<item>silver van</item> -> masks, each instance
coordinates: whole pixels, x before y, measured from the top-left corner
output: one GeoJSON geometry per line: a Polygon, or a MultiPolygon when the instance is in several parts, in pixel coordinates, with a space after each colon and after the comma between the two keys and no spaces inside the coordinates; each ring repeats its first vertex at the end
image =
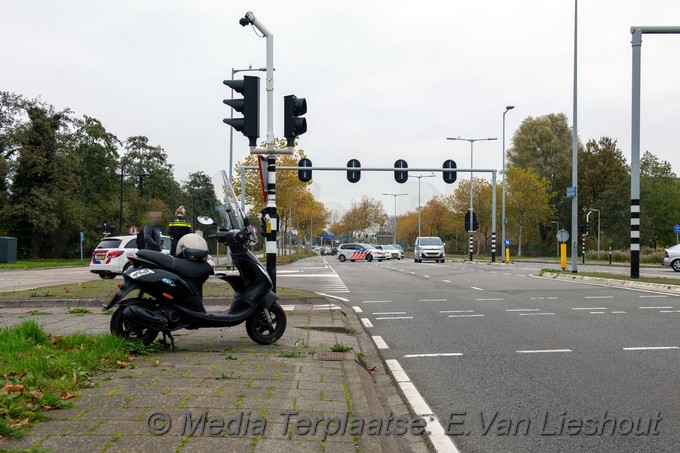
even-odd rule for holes
{"type": "Polygon", "coordinates": [[[418,237],[415,242],[414,251],[414,259],[416,263],[421,262],[424,260],[433,260],[436,262],[445,262],[445,256],[444,245],[445,245],[439,237],[418,237]]]}

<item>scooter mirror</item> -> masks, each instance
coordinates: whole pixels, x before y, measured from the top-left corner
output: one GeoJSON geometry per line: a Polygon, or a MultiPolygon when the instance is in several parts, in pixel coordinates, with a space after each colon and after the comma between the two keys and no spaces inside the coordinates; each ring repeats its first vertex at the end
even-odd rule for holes
{"type": "Polygon", "coordinates": [[[211,225],[214,223],[213,219],[208,216],[198,216],[197,218],[198,222],[204,225],[211,225]]]}

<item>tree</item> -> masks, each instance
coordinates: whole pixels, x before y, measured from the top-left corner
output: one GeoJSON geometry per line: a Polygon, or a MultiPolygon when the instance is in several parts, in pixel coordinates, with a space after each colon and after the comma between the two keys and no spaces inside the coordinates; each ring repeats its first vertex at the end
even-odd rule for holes
{"type": "Polygon", "coordinates": [[[680,198],[680,185],[669,162],[660,160],[655,155],[648,151],[640,159],[640,233],[641,245],[647,245],[655,248],[659,245],[669,245],[675,243],[675,235],[672,230],[673,226],[680,221],[680,207],[677,202],[680,198]]]}
{"type": "Polygon", "coordinates": [[[352,237],[362,238],[371,233],[375,233],[377,229],[384,225],[387,220],[388,216],[381,201],[376,200],[364,195],[360,201],[353,201],[351,207],[342,217],[338,223],[332,225],[330,229],[336,236],[345,235],[352,237]]]}
{"type": "Polygon", "coordinates": [[[14,174],[12,178],[11,193],[5,219],[18,240],[19,255],[34,258],[41,256],[50,256],[63,251],[63,241],[60,241],[61,232],[69,231],[73,217],[73,204],[70,199],[68,190],[75,185],[71,163],[65,158],[65,144],[61,134],[69,122],[68,111],[55,112],[51,107],[33,106],[27,109],[29,121],[18,128],[16,139],[19,147],[14,174]]]}
{"type": "Polygon", "coordinates": [[[518,256],[522,256],[522,244],[533,235],[538,234],[538,224],[549,222],[555,211],[549,202],[553,195],[550,190],[550,181],[540,177],[533,169],[510,168],[507,175],[508,179],[506,185],[506,211],[508,219],[508,226],[505,236],[509,236],[508,231],[515,230],[518,246],[518,256]]]}
{"type": "MultiPolygon", "coordinates": [[[[492,185],[488,180],[474,177],[473,186],[473,209],[479,225],[478,231],[481,237],[477,239],[477,253],[479,253],[481,248],[481,240],[483,237],[484,243],[484,249],[488,250],[490,237],[492,232],[492,185]]],[[[460,230],[464,231],[464,222],[465,214],[469,211],[470,197],[470,180],[464,180],[459,183],[451,196],[450,201],[455,216],[458,220],[458,224],[460,230]]],[[[500,213],[497,206],[497,228],[500,213]]],[[[498,200],[499,189],[497,186],[497,198],[498,200]]]]}
{"type": "Polygon", "coordinates": [[[224,202],[221,200],[217,200],[215,195],[212,178],[203,172],[189,173],[187,181],[182,184],[183,195],[180,204],[184,205],[188,213],[187,218],[190,222],[194,230],[196,229],[196,220],[199,215],[206,215],[214,218],[215,211],[215,207],[224,202]]]}
{"type": "Polygon", "coordinates": [[[509,167],[528,169],[533,169],[538,177],[548,181],[550,191],[552,195],[551,203],[556,209],[560,223],[566,223],[571,217],[571,200],[564,197],[565,189],[571,185],[572,135],[566,115],[562,113],[552,113],[538,117],[528,117],[523,121],[513,137],[512,146],[507,152],[509,167]]]}

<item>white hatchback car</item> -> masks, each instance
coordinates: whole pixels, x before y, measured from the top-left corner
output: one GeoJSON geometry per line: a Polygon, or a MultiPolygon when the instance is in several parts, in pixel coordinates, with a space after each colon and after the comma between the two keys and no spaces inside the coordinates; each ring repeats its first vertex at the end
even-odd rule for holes
{"type": "MultiPolygon", "coordinates": [[[[134,255],[138,250],[136,244],[136,235],[128,235],[124,236],[114,236],[103,238],[92,254],[92,259],[89,266],[90,272],[98,274],[103,279],[113,279],[117,275],[121,275],[130,264],[128,257],[134,255]]],[[[170,236],[161,236],[162,241],[163,253],[170,254],[171,240],[170,236]]]]}

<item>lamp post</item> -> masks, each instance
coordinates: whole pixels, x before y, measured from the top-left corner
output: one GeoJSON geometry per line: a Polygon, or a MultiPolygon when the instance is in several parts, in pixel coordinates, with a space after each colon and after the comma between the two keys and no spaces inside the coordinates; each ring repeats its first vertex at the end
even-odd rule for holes
{"type": "Polygon", "coordinates": [[[466,141],[470,142],[471,158],[471,171],[470,188],[469,227],[469,258],[471,262],[473,259],[473,252],[474,222],[473,197],[473,172],[474,168],[473,159],[473,146],[474,142],[479,141],[490,141],[497,140],[497,138],[470,138],[472,139],[456,137],[458,138],[447,138],[447,140],[466,141]]]}
{"type": "MultiPolygon", "coordinates": [[[[505,213],[505,191],[506,169],[505,157],[506,153],[505,138],[505,116],[508,111],[514,109],[514,106],[506,106],[506,109],[502,115],[503,121],[502,139],[503,141],[502,145],[503,149],[502,168],[503,173],[502,190],[502,217],[501,221],[502,225],[502,239],[501,243],[504,249],[505,245],[506,236],[505,233],[505,229],[507,221],[505,213]]],[[[505,253],[503,253],[504,259],[505,262],[505,253]]]]}
{"type": "Polygon", "coordinates": [[[597,239],[597,255],[598,261],[600,258],[600,209],[590,208],[588,209],[591,211],[597,211],[598,213],[598,220],[597,239]]]}
{"type": "MultiPolygon", "coordinates": [[[[560,257],[559,256],[559,242],[556,237],[556,256],[560,257]]],[[[551,224],[556,224],[556,232],[559,231],[559,222],[557,221],[551,221],[551,224]]]]}
{"type": "Polygon", "coordinates": [[[396,193],[383,193],[383,195],[389,196],[393,196],[394,198],[394,213],[395,211],[394,218],[394,244],[397,244],[396,235],[397,237],[397,203],[396,201],[398,196],[409,195],[405,193],[394,194],[396,193]]]}
{"type": "MultiPolygon", "coordinates": [[[[230,140],[229,163],[229,179],[230,183],[232,182],[233,160],[233,127],[230,127],[230,140]]],[[[250,66],[246,69],[231,69],[231,79],[233,80],[236,73],[242,72],[265,71],[266,73],[267,68],[260,68],[254,69],[250,66]]],[[[235,109],[230,109],[230,118],[234,119],[233,118],[233,110],[235,109]]],[[[233,88],[231,91],[231,99],[233,99],[233,88]]]]}
{"type": "MultiPolygon", "coordinates": [[[[432,174],[428,175],[424,175],[414,176],[414,177],[418,178],[418,233],[418,237],[422,236],[421,235],[421,182],[421,178],[426,177],[436,177],[436,175],[432,174]]],[[[396,212],[395,214],[395,219],[396,217],[396,212]]]]}

